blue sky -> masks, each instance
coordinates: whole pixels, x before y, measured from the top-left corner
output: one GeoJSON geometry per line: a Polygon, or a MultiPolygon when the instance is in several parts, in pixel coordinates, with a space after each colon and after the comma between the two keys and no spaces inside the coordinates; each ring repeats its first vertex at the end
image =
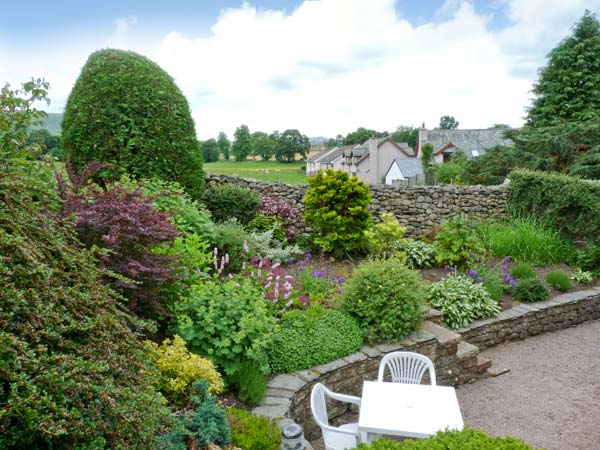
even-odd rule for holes
{"type": "Polygon", "coordinates": [[[170,1],[123,0],[42,2],[36,0],[26,3],[4,1],[0,18],[0,81],[15,84],[33,77],[45,77],[51,84],[52,111],[60,111],[88,55],[99,48],[112,47],[134,50],[151,58],[171,74],[189,100],[199,136],[203,139],[215,136],[221,129],[229,134],[243,122],[253,130],[269,131],[296,128],[311,136],[344,134],[361,126],[390,131],[399,125],[436,125],[441,115],[455,115],[463,128],[481,128],[498,122],[519,126],[530,99],[532,85],[548,51],[569,33],[570,26],[582,16],[585,8],[600,12],[600,0],[344,0],[170,1]]]}

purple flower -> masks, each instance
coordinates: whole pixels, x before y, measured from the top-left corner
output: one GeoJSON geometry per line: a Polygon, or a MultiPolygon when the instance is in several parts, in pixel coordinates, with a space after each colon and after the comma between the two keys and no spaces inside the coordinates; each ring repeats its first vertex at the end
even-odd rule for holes
{"type": "Polygon", "coordinates": [[[483,281],[482,277],[477,277],[477,283],[481,283],[483,281]]]}
{"type": "Polygon", "coordinates": [[[513,279],[512,280],[511,278],[510,283],[513,287],[517,285],[517,281],[513,279]]]}
{"type": "Polygon", "coordinates": [[[312,255],[311,253],[307,253],[305,256],[304,263],[310,263],[312,259],[312,255]]]}
{"type": "Polygon", "coordinates": [[[468,256],[468,258],[472,258],[476,255],[473,253],[469,253],[468,256]]]}
{"type": "Polygon", "coordinates": [[[346,282],[346,278],[342,276],[338,278],[338,282],[341,284],[342,284],[346,282]]]}
{"type": "Polygon", "coordinates": [[[291,264],[295,262],[295,259],[293,258],[289,258],[287,262],[289,264],[291,264]]]}
{"type": "Polygon", "coordinates": [[[509,269],[507,265],[502,265],[501,268],[504,272],[508,271],[509,269]]]}
{"type": "Polygon", "coordinates": [[[338,288],[337,291],[338,294],[342,294],[343,292],[344,291],[340,288],[338,288]]]}
{"type": "Polygon", "coordinates": [[[503,258],[503,260],[505,263],[509,263],[511,260],[510,256],[507,256],[503,258]]]}
{"type": "Polygon", "coordinates": [[[469,276],[473,277],[477,276],[477,270],[471,269],[469,272],[469,276]]]}
{"type": "Polygon", "coordinates": [[[312,277],[315,278],[324,278],[324,273],[321,271],[315,271],[312,273],[312,277]]]}

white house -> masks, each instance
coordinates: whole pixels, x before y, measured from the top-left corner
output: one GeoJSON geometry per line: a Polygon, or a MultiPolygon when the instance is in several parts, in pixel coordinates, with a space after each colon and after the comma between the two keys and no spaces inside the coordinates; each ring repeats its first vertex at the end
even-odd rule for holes
{"type": "Polygon", "coordinates": [[[311,176],[315,174],[320,170],[330,169],[337,170],[342,170],[342,160],[345,147],[335,147],[318,152],[307,159],[306,172],[307,176],[311,176]]]}
{"type": "Polygon", "coordinates": [[[422,161],[418,158],[397,158],[392,163],[385,176],[385,184],[391,185],[392,184],[397,184],[403,180],[416,179],[423,176],[422,161]]]}

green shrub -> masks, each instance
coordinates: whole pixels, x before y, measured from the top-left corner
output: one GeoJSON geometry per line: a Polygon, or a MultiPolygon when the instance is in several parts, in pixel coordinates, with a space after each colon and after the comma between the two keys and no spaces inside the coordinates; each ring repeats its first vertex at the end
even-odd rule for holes
{"type": "Polygon", "coordinates": [[[439,264],[458,268],[462,268],[466,265],[471,254],[483,254],[483,249],[475,233],[475,226],[473,222],[463,216],[459,216],[443,223],[441,230],[435,237],[434,243],[437,248],[437,252],[436,259],[439,264]]]}
{"type": "Polygon", "coordinates": [[[261,401],[265,394],[267,389],[267,376],[258,361],[244,360],[239,366],[233,378],[233,382],[237,387],[238,393],[238,397],[248,405],[251,406],[255,406],[261,401]]]}
{"type": "Polygon", "coordinates": [[[408,239],[403,249],[402,250],[406,257],[406,265],[410,268],[428,269],[435,265],[437,250],[435,246],[419,240],[408,239]]]}
{"type": "Polygon", "coordinates": [[[281,431],[274,420],[265,417],[253,415],[249,411],[236,408],[230,408],[225,411],[231,430],[231,444],[236,447],[246,450],[279,450],[281,445],[281,431]]]}
{"type": "Polygon", "coordinates": [[[548,273],[546,277],[546,281],[548,285],[557,290],[561,292],[567,292],[571,287],[571,283],[569,277],[566,273],[558,271],[554,271],[549,273],[548,273]]]}
{"type": "Polygon", "coordinates": [[[269,230],[261,233],[251,233],[251,238],[250,240],[253,244],[253,255],[272,262],[279,263],[287,262],[291,258],[295,258],[302,255],[302,251],[297,245],[292,245],[284,246],[284,244],[273,237],[273,230],[269,230]]]}
{"type": "MultiPolygon", "coordinates": [[[[71,225],[53,215],[52,205],[58,203],[57,194],[27,171],[28,161],[10,158],[6,148],[0,145],[0,269],[0,428],[0,448],[4,449],[143,448],[156,448],[158,434],[169,421],[170,413],[164,405],[164,398],[152,386],[149,366],[138,335],[132,329],[144,330],[142,325],[121,309],[119,297],[102,282],[103,273],[96,268],[95,252],[85,249],[78,241],[71,225]]],[[[2,113],[0,109],[0,140],[3,133],[2,113]]]]}
{"type": "Polygon", "coordinates": [[[224,183],[211,186],[206,190],[202,198],[203,202],[210,211],[215,221],[220,222],[225,222],[231,219],[235,219],[242,224],[247,224],[253,220],[257,212],[260,205],[260,199],[257,193],[249,189],[233,183],[224,183]]]}
{"type": "Polygon", "coordinates": [[[212,362],[188,351],[182,338],[176,335],[171,339],[165,339],[160,346],[150,341],[146,341],[148,356],[159,373],[155,385],[172,403],[182,406],[187,404],[193,383],[200,380],[206,380],[209,384],[208,389],[210,394],[219,394],[223,388],[223,382],[212,362]]]}
{"type": "Polygon", "coordinates": [[[499,258],[510,254],[514,260],[538,265],[542,265],[560,262],[568,262],[574,254],[574,247],[572,242],[561,236],[559,232],[537,219],[530,217],[514,217],[502,222],[488,220],[479,222],[476,229],[482,244],[488,248],[492,256],[499,258]]]}
{"type": "Polygon", "coordinates": [[[515,279],[519,281],[521,280],[528,279],[536,278],[536,273],[534,269],[531,265],[525,263],[521,263],[514,266],[510,269],[510,275],[515,279]]]}
{"type": "Polygon", "coordinates": [[[532,216],[552,225],[561,231],[573,236],[588,237],[594,238],[600,234],[600,185],[596,183],[582,180],[578,178],[555,173],[547,173],[524,170],[517,170],[510,173],[509,197],[508,205],[511,213],[520,216],[532,216]]]}
{"type": "Polygon", "coordinates": [[[536,278],[530,278],[519,281],[513,289],[513,296],[518,300],[525,302],[536,302],[545,300],[549,298],[550,294],[544,285],[536,278]]]}
{"type": "Polygon", "coordinates": [[[112,168],[105,171],[105,175],[117,178],[125,171],[137,178],[151,178],[155,176],[170,181],[178,181],[194,199],[200,199],[204,186],[202,167],[202,157],[188,103],[170,76],[154,62],[134,52],[104,48],[90,55],[68,98],[62,123],[62,141],[66,156],[72,160],[76,169],[80,170],[93,160],[113,164],[112,168]]]}
{"type": "Polygon", "coordinates": [[[593,274],[600,275],[600,243],[595,243],[590,245],[584,250],[577,253],[575,260],[578,266],[583,270],[592,272],[593,274]]]}
{"type": "Polygon", "coordinates": [[[285,313],[280,322],[280,330],[275,335],[269,353],[269,358],[273,372],[294,372],[329,362],[357,351],[362,346],[362,333],[355,320],[341,311],[324,309],[320,307],[313,307],[306,311],[296,310],[285,313]]]}
{"type": "Polygon", "coordinates": [[[303,200],[305,206],[304,217],[306,224],[313,229],[314,243],[319,246],[326,252],[337,256],[364,252],[364,230],[368,230],[371,220],[370,213],[368,209],[371,198],[368,187],[356,177],[350,177],[346,172],[328,170],[320,172],[308,180],[309,188],[303,200]]]}
{"type": "Polygon", "coordinates": [[[400,225],[398,221],[392,213],[384,213],[381,217],[381,222],[371,226],[371,228],[365,231],[365,237],[368,243],[370,253],[376,257],[391,257],[400,252],[406,246],[406,240],[404,236],[406,232],[406,228],[400,225]]]}
{"type": "Polygon", "coordinates": [[[396,259],[368,261],[360,265],[352,274],[347,283],[340,300],[341,308],[356,317],[368,341],[372,342],[401,339],[413,331],[422,319],[425,293],[418,273],[409,269],[396,259]]]}
{"type": "Polygon", "coordinates": [[[497,302],[493,300],[483,284],[479,283],[475,283],[469,278],[460,274],[452,273],[443,279],[428,286],[427,293],[427,299],[430,305],[435,308],[440,310],[443,314],[444,323],[451,328],[460,328],[466,326],[475,320],[495,315],[500,311],[500,309],[497,302]]]}
{"type": "Polygon", "coordinates": [[[227,380],[234,381],[234,377],[244,360],[255,361],[264,375],[269,373],[267,352],[275,330],[275,320],[269,316],[266,303],[259,288],[241,278],[223,281],[212,280],[191,286],[187,296],[182,297],[175,307],[176,322],[175,331],[184,338],[193,352],[206,357],[218,365],[227,380]]]}
{"type": "Polygon", "coordinates": [[[222,256],[229,254],[229,262],[224,269],[229,272],[235,272],[241,270],[244,262],[248,260],[255,255],[254,246],[252,235],[248,232],[239,224],[234,221],[215,225],[215,238],[213,243],[218,249],[218,254],[222,256]]]}
{"type": "Polygon", "coordinates": [[[533,448],[521,440],[510,437],[492,437],[481,431],[465,426],[463,430],[459,431],[448,431],[440,432],[433,436],[426,439],[420,439],[416,440],[408,439],[401,442],[382,439],[369,444],[360,444],[356,450],[533,450],[533,448]]]}
{"type": "Polygon", "coordinates": [[[191,448],[203,448],[210,444],[215,444],[219,446],[224,446],[230,443],[231,431],[225,415],[224,411],[216,405],[216,399],[208,393],[208,385],[207,381],[203,380],[193,384],[194,395],[191,398],[192,410],[186,410],[176,417],[179,425],[178,429],[165,436],[164,440],[170,444],[170,449],[184,450],[191,448]]]}

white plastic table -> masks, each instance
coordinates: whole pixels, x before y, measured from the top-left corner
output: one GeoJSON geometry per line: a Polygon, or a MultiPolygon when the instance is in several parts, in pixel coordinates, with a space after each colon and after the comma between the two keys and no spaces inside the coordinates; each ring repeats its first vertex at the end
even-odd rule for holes
{"type": "Polygon", "coordinates": [[[446,429],[462,430],[464,424],[455,392],[454,387],[409,384],[369,381],[364,381],[358,426],[359,430],[367,433],[368,443],[377,435],[382,434],[418,438],[424,438],[446,429]]]}

